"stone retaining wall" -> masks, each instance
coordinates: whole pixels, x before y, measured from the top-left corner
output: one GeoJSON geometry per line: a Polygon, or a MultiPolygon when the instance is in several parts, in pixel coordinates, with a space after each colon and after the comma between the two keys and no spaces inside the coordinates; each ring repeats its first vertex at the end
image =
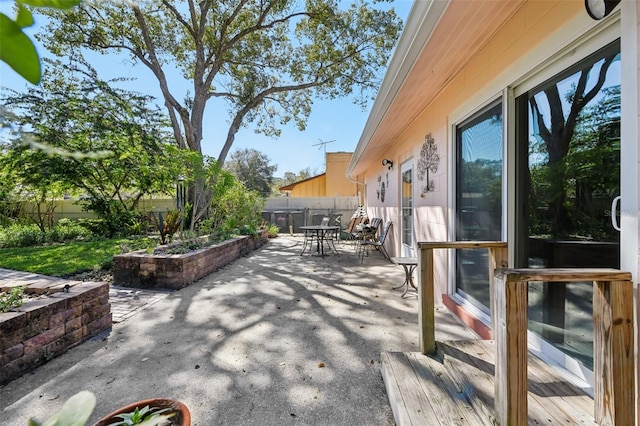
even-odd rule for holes
{"type": "Polygon", "coordinates": [[[0,385],[18,377],[24,373],[94,336],[111,328],[112,322],[109,299],[109,285],[105,283],[86,282],[73,286],[66,292],[55,293],[48,297],[27,302],[20,307],[18,312],[0,313],[0,385]]]}
{"type": "Polygon", "coordinates": [[[114,284],[126,286],[148,288],[177,289],[182,288],[260,247],[268,240],[266,231],[260,230],[258,237],[243,236],[235,238],[194,251],[182,254],[150,254],[145,251],[138,251],[114,256],[114,284]]]}

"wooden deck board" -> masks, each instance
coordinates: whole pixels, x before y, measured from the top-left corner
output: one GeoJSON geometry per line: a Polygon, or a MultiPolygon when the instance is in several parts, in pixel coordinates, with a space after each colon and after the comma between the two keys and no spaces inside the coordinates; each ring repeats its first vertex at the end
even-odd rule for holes
{"type": "Polygon", "coordinates": [[[491,423],[483,421],[465,397],[464,391],[454,384],[449,378],[445,367],[439,361],[414,353],[383,352],[381,357],[383,366],[383,374],[392,405],[392,409],[398,426],[409,425],[430,425],[455,426],[490,425],[491,423]],[[401,381],[392,379],[396,377],[404,377],[401,381]]]}
{"type": "Polygon", "coordinates": [[[442,425],[489,425],[492,423],[485,422],[473,406],[472,401],[468,396],[467,392],[453,381],[448,374],[446,366],[440,361],[423,355],[418,353],[409,353],[405,354],[412,364],[417,376],[422,377],[426,374],[430,374],[437,379],[433,382],[429,383],[421,382],[422,391],[426,394],[430,394],[429,398],[436,415],[442,425]],[[434,387],[439,389],[434,393],[434,387]]]}
{"type": "Polygon", "coordinates": [[[421,381],[431,381],[433,378],[429,376],[420,378],[417,377],[405,354],[394,352],[383,352],[381,355],[381,362],[386,368],[382,369],[384,379],[388,395],[394,402],[391,404],[397,426],[409,425],[428,424],[434,424],[433,419],[435,416],[428,398],[421,388],[421,381]],[[404,380],[394,380],[398,377],[402,377],[404,380]]]}
{"type": "MultiPolygon", "coordinates": [[[[492,341],[473,340],[463,341],[438,342],[437,347],[442,359],[415,353],[383,353],[383,375],[396,421],[399,426],[424,424],[461,425],[483,425],[494,424],[495,416],[493,409],[494,391],[495,348],[492,341]],[[409,411],[420,411],[412,415],[409,411]],[[440,423],[434,422],[435,417],[440,423]]],[[[530,354],[528,378],[529,388],[528,403],[529,407],[528,420],[529,425],[557,424],[595,425],[593,400],[576,387],[569,383],[550,367],[530,354]]]]}

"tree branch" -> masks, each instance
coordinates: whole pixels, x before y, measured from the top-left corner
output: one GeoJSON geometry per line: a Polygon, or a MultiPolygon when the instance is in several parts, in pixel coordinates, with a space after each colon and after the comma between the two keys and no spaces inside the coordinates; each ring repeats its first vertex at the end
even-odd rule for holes
{"type": "Polygon", "coordinates": [[[162,92],[165,99],[165,104],[170,112],[169,112],[175,137],[180,147],[184,147],[187,145],[191,148],[200,152],[199,145],[200,141],[196,141],[197,146],[191,146],[195,143],[189,140],[189,134],[192,134],[191,129],[188,112],[173,96],[168,87],[166,76],[163,71],[160,63],[155,52],[155,46],[149,34],[149,30],[144,16],[137,5],[132,6],[137,21],[140,27],[145,45],[150,57],[148,63],[148,67],[154,74],[158,80],[162,92]],[[187,137],[186,144],[177,121],[175,114],[171,112],[172,109],[179,114],[187,137]]]}

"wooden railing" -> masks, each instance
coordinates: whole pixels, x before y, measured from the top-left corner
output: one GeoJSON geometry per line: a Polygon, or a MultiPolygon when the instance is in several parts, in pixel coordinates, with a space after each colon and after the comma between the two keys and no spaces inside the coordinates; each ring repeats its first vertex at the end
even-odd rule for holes
{"type": "Polygon", "coordinates": [[[419,282],[419,307],[420,349],[423,354],[432,354],[436,352],[434,314],[434,265],[433,250],[438,249],[487,249],[489,253],[489,273],[492,332],[496,345],[495,388],[495,406],[497,419],[500,425],[526,425],[528,416],[527,337],[527,282],[534,281],[552,283],[581,282],[593,282],[594,364],[594,420],[600,425],[635,425],[634,320],[634,302],[632,278],[630,273],[612,269],[504,269],[507,265],[507,242],[456,241],[452,242],[419,242],[420,254],[418,258],[419,282]]]}
{"type": "Polygon", "coordinates": [[[496,342],[495,397],[496,415],[500,425],[527,425],[528,406],[527,401],[527,283],[531,281],[559,283],[593,281],[594,365],[594,420],[600,425],[635,425],[635,392],[633,316],[633,286],[630,273],[611,269],[503,269],[495,271],[495,294],[492,310],[494,314],[494,325],[493,336],[496,342]]]}
{"type": "Polygon", "coordinates": [[[421,252],[418,258],[419,282],[419,315],[420,333],[419,337],[420,349],[423,354],[431,354],[435,352],[434,296],[434,275],[433,250],[438,249],[487,249],[489,254],[489,268],[490,298],[494,294],[493,287],[494,269],[508,267],[507,243],[494,241],[448,241],[446,242],[417,242],[421,252]]]}

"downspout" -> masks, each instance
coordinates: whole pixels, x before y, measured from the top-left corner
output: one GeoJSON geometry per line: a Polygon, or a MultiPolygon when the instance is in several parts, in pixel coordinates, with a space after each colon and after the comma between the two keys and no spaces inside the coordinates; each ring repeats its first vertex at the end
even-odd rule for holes
{"type": "Polygon", "coordinates": [[[357,185],[362,185],[363,187],[362,198],[361,200],[359,196],[359,201],[360,205],[364,206],[365,205],[366,187],[366,183],[358,181],[357,179],[353,179],[348,175],[350,174],[344,174],[348,181],[349,181],[356,184],[357,185]]]}

